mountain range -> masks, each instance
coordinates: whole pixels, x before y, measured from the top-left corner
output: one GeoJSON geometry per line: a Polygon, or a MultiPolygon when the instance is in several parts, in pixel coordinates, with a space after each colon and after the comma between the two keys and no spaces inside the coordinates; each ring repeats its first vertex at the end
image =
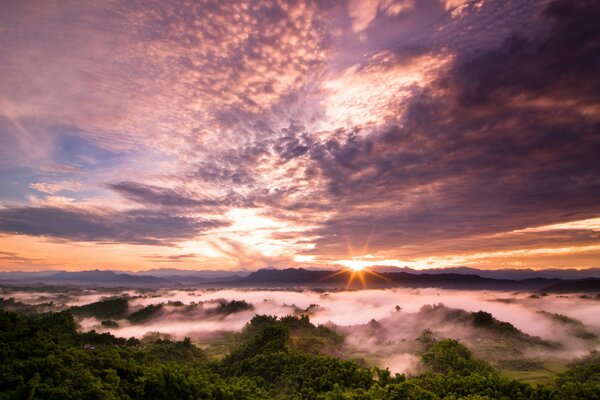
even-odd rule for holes
{"type": "Polygon", "coordinates": [[[150,270],[136,273],[105,270],[93,270],[73,272],[61,271],[17,272],[0,272],[0,284],[32,285],[30,284],[144,288],[173,287],[311,287],[361,289],[359,288],[408,287],[416,288],[433,287],[455,289],[524,290],[556,292],[600,292],[600,269],[576,270],[499,270],[495,271],[481,270],[466,267],[441,269],[415,270],[407,268],[385,267],[375,267],[358,274],[349,270],[311,270],[300,268],[277,269],[273,268],[261,269],[255,272],[241,271],[195,271],[171,269],[150,270]]]}

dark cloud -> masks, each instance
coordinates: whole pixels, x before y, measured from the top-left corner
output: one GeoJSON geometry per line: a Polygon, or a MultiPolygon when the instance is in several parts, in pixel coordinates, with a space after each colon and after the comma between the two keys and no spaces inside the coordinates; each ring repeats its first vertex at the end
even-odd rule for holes
{"type": "Polygon", "coordinates": [[[192,238],[210,229],[226,225],[221,221],[172,215],[167,212],[139,210],[100,212],[95,212],[73,208],[43,207],[13,207],[0,210],[0,231],[6,233],[49,237],[79,241],[114,242],[161,245],[169,244],[174,241],[192,238]]]}
{"type": "Polygon", "coordinates": [[[339,208],[336,215],[314,231],[320,238],[314,253],[347,253],[347,240],[359,247],[371,235],[371,249],[382,250],[422,245],[432,246],[438,241],[486,235],[576,218],[575,213],[589,217],[599,215],[600,178],[600,74],[596,71],[600,61],[600,32],[596,27],[600,9],[597,2],[559,2],[551,3],[544,14],[553,27],[548,34],[535,40],[511,36],[499,47],[479,54],[458,55],[453,67],[426,90],[411,100],[404,125],[392,127],[367,136],[352,132],[311,148],[310,155],[327,179],[326,197],[339,208]]]}
{"type": "Polygon", "coordinates": [[[34,264],[42,260],[40,259],[25,257],[18,255],[17,253],[11,252],[0,251],[0,263],[22,264],[27,265],[34,264]]]}
{"type": "Polygon", "coordinates": [[[537,40],[529,40],[514,34],[498,49],[486,52],[472,60],[461,64],[455,71],[461,90],[460,96],[463,103],[468,105],[487,104],[493,102],[505,104],[517,95],[519,102],[542,98],[550,98],[558,102],[563,101],[579,106],[584,106],[589,103],[597,105],[600,82],[597,69],[600,64],[600,34],[597,28],[597,22],[600,15],[600,8],[596,1],[567,2],[563,1],[555,1],[548,6],[543,14],[553,25],[552,33],[537,40]]]}
{"type": "Polygon", "coordinates": [[[175,190],[149,185],[145,185],[133,182],[120,182],[107,185],[109,188],[117,192],[130,200],[140,203],[173,207],[186,207],[203,205],[202,201],[193,198],[175,190]]]}
{"type": "Polygon", "coordinates": [[[282,130],[282,136],[278,137],[273,145],[274,152],[285,162],[303,156],[309,152],[310,148],[314,145],[314,141],[308,133],[302,131],[303,127],[291,125],[286,129],[282,130]]]}
{"type": "Polygon", "coordinates": [[[150,259],[155,262],[166,262],[168,263],[187,262],[191,261],[198,255],[194,253],[187,253],[185,254],[181,254],[165,256],[157,254],[148,255],[143,257],[150,259]]]}
{"type": "Polygon", "coordinates": [[[242,144],[238,144],[234,147],[211,152],[205,161],[198,163],[189,177],[193,179],[198,179],[207,182],[230,186],[251,186],[257,181],[253,167],[261,162],[261,159],[269,158],[270,154],[266,144],[250,141],[242,144]]]}
{"type": "Polygon", "coordinates": [[[300,249],[331,260],[347,256],[350,247],[368,249],[395,256],[594,243],[594,229],[506,234],[514,230],[600,216],[600,73],[600,7],[598,1],[497,0],[467,1],[452,9],[442,0],[406,1],[397,13],[389,2],[380,2],[358,30],[356,14],[348,2],[188,2],[117,2],[110,7],[92,3],[73,2],[69,7],[13,2],[1,18],[8,27],[0,39],[4,64],[0,62],[0,100],[4,110],[0,118],[0,157],[0,189],[4,202],[39,205],[0,208],[0,232],[78,240],[168,245],[226,224],[205,217],[224,215],[236,208],[252,208],[247,226],[235,232],[219,231],[205,242],[242,266],[284,262],[300,249]],[[75,180],[73,175],[91,190],[67,197],[32,195],[29,186],[75,180]],[[263,216],[283,225],[251,244],[245,241],[263,216]],[[94,190],[108,178],[111,183],[103,185],[136,211],[110,210],[113,195],[94,190]],[[262,255],[260,245],[289,254],[262,255]],[[50,207],[46,204],[77,204],[80,208],[50,207]],[[105,204],[103,209],[90,208],[89,204],[105,204]]]}
{"type": "Polygon", "coordinates": [[[182,191],[150,185],[146,185],[134,182],[119,182],[110,184],[109,183],[108,187],[132,201],[150,206],[163,206],[169,208],[187,207],[212,208],[227,206],[227,207],[249,205],[247,200],[242,196],[234,192],[230,192],[224,197],[217,199],[198,199],[187,193],[182,191]]]}
{"type": "Polygon", "coordinates": [[[223,163],[207,162],[202,162],[198,167],[197,171],[194,175],[198,178],[208,182],[217,182],[236,185],[251,184],[255,181],[252,175],[241,166],[231,166],[223,163]]]}

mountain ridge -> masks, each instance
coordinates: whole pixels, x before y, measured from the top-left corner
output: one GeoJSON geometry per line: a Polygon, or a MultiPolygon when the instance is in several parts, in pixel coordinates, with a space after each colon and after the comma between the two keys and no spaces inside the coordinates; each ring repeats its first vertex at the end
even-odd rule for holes
{"type": "Polygon", "coordinates": [[[539,276],[522,279],[495,278],[474,273],[468,274],[469,269],[462,269],[461,273],[439,270],[435,273],[407,271],[401,268],[387,269],[391,272],[378,272],[368,269],[360,273],[350,270],[311,270],[303,268],[289,268],[283,269],[263,268],[244,276],[234,275],[208,277],[189,275],[164,275],[160,277],[148,275],[119,273],[111,270],[89,270],[73,272],[57,271],[52,274],[14,274],[12,280],[10,273],[0,273],[0,282],[21,284],[34,283],[57,285],[97,286],[112,287],[212,287],[313,287],[358,289],[363,288],[410,287],[415,288],[434,287],[452,289],[483,290],[520,290],[566,292],[600,292],[600,278],[590,277],[579,279],[566,279],[539,276]]]}

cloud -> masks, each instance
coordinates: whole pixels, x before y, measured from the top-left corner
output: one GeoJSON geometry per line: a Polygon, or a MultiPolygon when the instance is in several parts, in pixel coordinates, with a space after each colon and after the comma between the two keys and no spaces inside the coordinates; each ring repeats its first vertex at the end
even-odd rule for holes
{"type": "Polygon", "coordinates": [[[77,241],[114,242],[141,244],[167,245],[175,241],[194,237],[208,230],[225,225],[222,221],[173,215],[158,211],[132,210],[120,212],[101,210],[95,212],[76,208],[38,207],[13,207],[0,209],[0,232],[36,236],[40,236],[77,241]]]}
{"type": "Polygon", "coordinates": [[[80,192],[86,190],[86,186],[81,183],[76,181],[59,181],[55,182],[43,182],[33,183],[28,186],[40,192],[48,194],[54,194],[60,192],[66,191],[71,192],[80,192]]]}
{"type": "Polygon", "coordinates": [[[66,4],[9,2],[3,10],[0,64],[0,136],[8,145],[1,152],[2,201],[19,205],[0,209],[0,227],[6,232],[73,240],[182,245],[201,259],[259,266],[305,260],[328,264],[356,256],[363,249],[379,260],[469,260],[480,263],[496,261],[512,250],[516,262],[535,263],[531,254],[537,248],[554,255],[543,263],[589,263],[595,232],[572,224],[600,216],[597,199],[600,191],[597,134],[600,121],[600,80],[595,69],[600,51],[596,24],[600,14],[594,1],[392,1],[347,2],[334,5],[323,2],[173,2],[117,2],[109,9],[99,4],[75,2],[66,4]],[[534,230],[530,228],[572,223],[568,229],[534,230]],[[574,248],[571,261],[550,251],[574,248]],[[43,199],[31,195],[30,188],[53,195],[43,199]],[[87,188],[66,198],[57,193],[87,188]],[[211,236],[196,237],[210,228],[211,236]]]}
{"type": "Polygon", "coordinates": [[[251,206],[251,202],[247,200],[242,196],[234,192],[230,192],[226,195],[220,198],[195,198],[192,194],[188,193],[184,190],[178,190],[142,184],[134,182],[118,182],[107,185],[108,187],[130,200],[142,204],[150,206],[163,206],[168,208],[189,207],[212,209],[213,213],[218,207],[251,206]]]}
{"type": "Polygon", "coordinates": [[[142,204],[159,205],[173,207],[184,207],[197,206],[203,204],[201,201],[177,192],[176,190],[141,184],[133,182],[118,182],[107,185],[109,188],[131,200],[142,204]]]}
{"type": "Polygon", "coordinates": [[[194,253],[187,253],[185,254],[166,255],[155,254],[144,256],[154,262],[165,262],[169,263],[188,262],[193,259],[198,255],[194,253]]]}
{"type": "Polygon", "coordinates": [[[458,55],[451,68],[425,90],[410,99],[403,124],[395,124],[366,135],[352,131],[345,131],[326,142],[315,145],[309,152],[327,183],[325,194],[339,211],[313,232],[319,236],[313,254],[343,254],[348,252],[348,241],[358,247],[371,236],[370,247],[375,251],[395,250],[396,256],[401,256],[404,247],[422,246],[422,252],[434,252],[439,241],[459,240],[465,250],[474,248],[466,243],[474,238],[544,224],[551,224],[598,215],[600,211],[595,200],[600,193],[597,177],[600,171],[594,157],[600,150],[596,134],[600,116],[596,109],[600,102],[598,92],[593,90],[600,82],[592,66],[600,51],[596,30],[592,28],[595,16],[600,10],[589,3],[579,5],[555,2],[545,13],[553,27],[545,36],[530,38],[508,37],[502,46],[477,54],[458,55]]]}
{"type": "Polygon", "coordinates": [[[25,257],[13,252],[0,251],[0,263],[4,264],[19,265],[27,265],[25,266],[34,265],[39,265],[41,260],[41,259],[25,257]]]}
{"type": "Polygon", "coordinates": [[[423,88],[429,86],[441,69],[453,58],[445,53],[416,56],[406,60],[390,52],[383,51],[372,55],[364,66],[355,65],[346,69],[340,76],[324,82],[323,87],[327,97],[324,127],[327,131],[342,126],[359,127],[392,122],[402,122],[406,103],[423,88]]]}
{"type": "Polygon", "coordinates": [[[159,332],[181,338],[188,336],[194,339],[219,337],[225,331],[238,331],[256,314],[280,316],[302,313],[308,314],[312,323],[326,325],[344,336],[344,344],[339,350],[348,355],[366,352],[371,360],[384,367],[390,367],[402,372],[416,368],[414,343],[424,329],[429,329],[436,338],[454,338],[463,342],[477,355],[493,362],[503,359],[572,360],[598,347],[593,335],[600,333],[597,315],[600,305],[594,299],[582,298],[577,294],[569,296],[533,296],[529,293],[519,293],[396,288],[396,289],[328,292],[318,291],[244,290],[197,290],[191,291],[173,290],[104,292],[99,290],[73,291],[67,296],[58,292],[10,292],[10,296],[29,305],[51,301],[58,307],[81,305],[100,300],[105,295],[129,296],[129,313],[149,305],[164,304],[160,311],[142,323],[132,324],[125,319],[119,320],[119,327],[107,329],[96,318],[87,318],[79,321],[83,329],[109,330],[117,336],[140,338],[148,332],[159,332]],[[487,311],[497,319],[511,324],[531,337],[523,337],[521,333],[508,329],[503,333],[507,336],[500,339],[496,330],[474,324],[470,312],[487,311]],[[211,313],[220,301],[243,300],[253,305],[253,309],[225,315],[211,313]],[[510,346],[510,352],[498,352],[498,345],[510,346]],[[545,346],[541,339],[548,342],[559,343],[561,347],[545,346]],[[509,345],[516,340],[520,348],[509,345]],[[183,305],[175,306],[174,301],[181,301],[183,305]]]}
{"type": "Polygon", "coordinates": [[[228,131],[220,116],[244,114],[257,115],[268,110],[287,96],[300,90],[321,74],[327,54],[327,19],[316,2],[228,2],[210,1],[198,3],[172,0],[158,3],[142,1],[114,3],[110,10],[102,6],[71,1],[64,9],[51,3],[25,5],[9,1],[2,16],[3,25],[8,26],[0,39],[3,48],[0,101],[12,121],[22,125],[36,121],[42,125],[80,126],[87,137],[116,149],[159,149],[176,157],[198,159],[197,146],[236,142],[239,131],[228,131]],[[25,31],[38,36],[39,40],[31,41],[25,31]],[[39,58],[44,59],[44,68],[39,67],[39,58]]]}
{"type": "Polygon", "coordinates": [[[415,6],[416,0],[350,0],[348,3],[348,12],[352,20],[352,27],[354,31],[358,33],[366,29],[370,24],[380,14],[391,16],[394,16],[413,9],[415,6]]]}
{"type": "Polygon", "coordinates": [[[80,174],[81,170],[73,166],[69,165],[53,163],[53,164],[42,165],[40,169],[45,172],[52,174],[80,174]]]}

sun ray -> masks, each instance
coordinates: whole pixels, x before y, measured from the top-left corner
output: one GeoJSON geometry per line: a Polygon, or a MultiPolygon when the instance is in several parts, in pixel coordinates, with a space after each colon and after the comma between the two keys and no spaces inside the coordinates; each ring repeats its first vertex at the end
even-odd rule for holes
{"type": "Polygon", "coordinates": [[[367,289],[367,283],[366,283],[364,271],[360,270],[362,271],[356,271],[356,273],[358,276],[359,280],[360,280],[363,287],[363,289],[367,289]]]}
{"type": "Polygon", "coordinates": [[[338,270],[340,271],[336,271],[331,274],[325,276],[316,281],[316,282],[320,282],[324,280],[329,279],[338,275],[344,274],[348,273],[348,270],[338,270]]]}
{"type": "Polygon", "coordinates": [[[354,280],[354,272],[351,271],[349,276],[348,281],[345,287],[345,290],[348,290],[351,286],[354,280]]]}
{"type": "Polygon", "coordinates": [[[351,257],[352,258],[353,258],[355,253],[354,250],[353,246],[349,240],[348,239],[347,235],[343,233],[342,236],[344,241],[346,245],[346,247],[351,257]]]}
{"type": "Polygon", "coordinates": [[[372,238],[373,234],[373,229],[371,228],[364,245],[361,251],[361,254],[365,254],[368,253],[368,248],[372,238]]]}
{"type": "Polygon", "coordinates": [[[395,284],[397,283],[393,281],[381,274],[375,271],[369,270],[365,270],[365,272],[383,280],[391,284],[395,284]]]}

